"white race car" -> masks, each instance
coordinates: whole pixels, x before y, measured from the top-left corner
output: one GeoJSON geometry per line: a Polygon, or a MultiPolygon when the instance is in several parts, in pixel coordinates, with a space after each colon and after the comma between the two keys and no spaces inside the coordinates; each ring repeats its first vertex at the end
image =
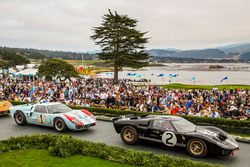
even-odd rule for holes
{"type": "Polygon", "coordinates": [[[50,127],[54,127],[57,131],[65,131],[68,129],[75,130],[79,130],[88,129],[91,127],[96,125],[96,120],[92,113],[84,109],[80,110],[74,110],[70,108],[64,104],[56,102],[57,103],[46,103],[28,104],[15,106],[11,107],[10,112],[15,121],[18,125],[25,125],[26,123],[50,127]]]}

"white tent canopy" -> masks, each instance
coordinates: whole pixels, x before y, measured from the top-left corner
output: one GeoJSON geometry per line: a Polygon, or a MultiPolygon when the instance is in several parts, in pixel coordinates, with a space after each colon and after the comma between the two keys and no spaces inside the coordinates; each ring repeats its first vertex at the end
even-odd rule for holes
{"type": "Polygon", "coordinates": [[[23,70],[25,68],[24,65],[16,65],[16,68],[19,70],[23,70]]]}
{"type": "Polygon", "coordinates": [[[14,74],[17,76],[33,76],[37,75],[38,69],[27,69],[20,71],[14,74]]]}
{"type": "Polygon", "coordinates": [[[38,65],[34,64],[27,64],[27,68],[32,69],[36,67],[38,65]]]}
{"type": "MultiPolygon", "coordinates": [[[[9,68],[9,74],[11,74],[16,73],[16,70],[12,69],[14,68],[9,68]]],[[[0,74],[2,74],[3,70],[1,68],[0,70],[0,74]]]]}

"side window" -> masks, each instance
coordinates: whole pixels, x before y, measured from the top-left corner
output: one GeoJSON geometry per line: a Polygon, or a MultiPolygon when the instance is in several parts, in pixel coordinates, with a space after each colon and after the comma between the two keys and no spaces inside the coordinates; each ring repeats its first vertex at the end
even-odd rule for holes
{"type": "Polygon", "coordinates": [[[153,129],[163,130],[164,131],[174,131],[174,129],[170,122],[167,120],[154,120],[153,125],[153,129]]]}
{"type": "Polygon", "coordinates": [[[38,113],[47,113],[47,111],[46,106],[42,105],[36,105],[34,111],[38,113]]]}
{"type": "Polygon", "coordinates": [[[51,105],[48,105],[47,109],[48,107],[48,113],[52,114],[56,112],[58,110],[55,106],[51,105]]]}

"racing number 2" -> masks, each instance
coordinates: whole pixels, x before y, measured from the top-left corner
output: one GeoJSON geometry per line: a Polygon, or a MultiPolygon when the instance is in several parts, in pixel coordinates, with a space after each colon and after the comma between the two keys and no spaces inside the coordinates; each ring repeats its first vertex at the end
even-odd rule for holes
{"type": "Polygon", "coordinates": [[[166,138],[166,144],[174,145],[173,144],[171,141],[169,142],[170,139],[171,140],[173,137],[172,133],[168,133],[166,134],[168,138],[166,138]]]}
{"type": "Polygon", "coordinates": [[[162,137],[162,141],[165,145],[170,146],[172,147],[176,145],[177,141],[176,135],[172,132],[170,131],[166,131],[168,132],[163,133],[162,137]]]}

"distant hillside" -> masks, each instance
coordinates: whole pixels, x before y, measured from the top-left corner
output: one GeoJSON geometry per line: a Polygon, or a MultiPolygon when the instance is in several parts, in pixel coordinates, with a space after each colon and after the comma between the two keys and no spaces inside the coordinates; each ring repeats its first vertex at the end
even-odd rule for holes
{"type": "Polygon", "coordinates": [[[232,44],[219,47],[212,48],[208,49],[194,50],[177,50],[171,49],[173,50],[163,49],[152,49],[148,51],[149,54],[154,57],[163,57],[180,58],[187,59],[185,58],[200,59],[231,59],[238,60],[239,58],[243,60],[244,59],[240,58],[240,55],[250,52],[250,43],[239,43],[235,44],[232,44]]]}
{"type": "Polygon", "coordinates": [[[69,52],[61,51],[53,51],[45,50],[41,50],[31,49],[33,50],[44,55],[49,58],[60,58],[70,60],[78,60],[82,59],[82,55],[84,60],[90,60],[98,58],[96,54],[84,53],[69,52]]]}
{"type": "Polygon", "coordinates": [[[84,60],[90,60],[98,58],[96,54],[82,53],[71,52],[59,51],[41,50],[37,49],[23,48],[16,48],[0,47],[0,50],[6,49],[4,50],[10,50],[26,58],[31,59],[36,59],[53,58],[59,58],[71,60],[78,60],[82,59],[82,55],[84,60]]]}
{"type": "Polygon", "coordinates": [[[248,60],[242,60],[226,59],[206,59],[190,58],[183,58],[167,57],[151,57],[150,60],[153,61],[164,63],[228,63],[245,62],[248,60]]]}
{"type": "MultiPolygon", "coordinates": [[[[178,61],[187,61],[187,59],[200,59],[198,60],[189,60],[192,61],[202,61],[206,59],[211,59],[220,60],[227,59],[227,61],[234,60],[249,60],[250,43],[241,43],[237,44],[226,45],[221,47],[211,48],[209,49],[191,50],[165,49],[153,49],[146,51],[152,56],[151,61],[159,60],[159,58],[168,59],[169,57],[173,61],[178,59],[178,61]]],[[[29,59],[33,59],[56,58],[60,58],[70,60],[78,60],[82,59],[82,55],[84,60],[89,60],[98,59],[96,52],[80,53],[76,52],[58,51],[42,50],[38,49],[20,48],[14,48],[0,47],[0,51],[4,49],[10,50],[23,57],[29,59]]]]}
{"type": "Polygon", "coordinates": [[[152,56],[161,57],[171,57],[172,54],[176,53],[176,51],[173,51],[161,49],[152,49],[147,52],[152,56]]]}
{"type": "Polygon", "coordinates": [[[240,55],[240,59],[243,60],[248,60],[249,62],[250,58],[250,52],[246,52],[248,53],[244,53],[240,55]]]}
{"type": "Polygon", "coordinates": [[[4,51],[11,52],[12,54],[16,53],[14,54],[19,55],[28,59],[41,59],[45,58],[45,55],[41,54],[42,53],[37,52],[33,49],[26,49],[14,48],[4,47],[0,47],[0,51],[4,51]]]}
{"type": "Polygon", "coordinates": [[[152,56],[159,57],[169,57],[182,58],[207,59],[222,59],[227,58],[232,56],[226,54],[222,51],[218,49],[207,49],[199,50],[195,50],[177,51],[179,52],[166,50],[158,49],[151,49],[153,50],[149,50],[149,52],[152,56]]]}
{"type": "Polygon", "coordinates": [[[30,62],[26,57],[26,56],[22,55],[22,53],[18,52],[17,52],[14,50],[4,48],[0,48],[0,65],[1,67],[6,66],[10,67],[11,66],[26,64],[30,63],[30,62]]]}
{"type": "Polygon", "coordinates": [[[189,58],[206,59],[221,59],[228,58],[228,55],[227,55],[222,51],[218,49],[206,49],[202,50],[189,50],[176,53],[172,55],[172,57],[183,58],[189,58]]]}
{"type": "Polygon", "coordinates": [[[233,44],[220,47],[217,47],[217,49],[219,49],[224,52],[228,54],[231,53],[235,53],[242,54],[248,52],[250,52],[250,43],[240,43],[236,44],[233,44]]]}

